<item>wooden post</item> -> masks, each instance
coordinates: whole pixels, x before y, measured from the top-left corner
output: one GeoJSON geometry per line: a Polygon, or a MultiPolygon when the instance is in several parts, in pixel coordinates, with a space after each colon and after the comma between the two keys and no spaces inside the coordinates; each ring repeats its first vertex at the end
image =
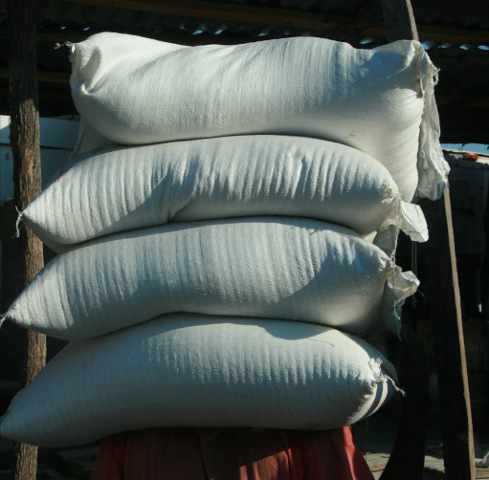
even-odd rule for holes
{"type": "MultiPolygon", "coordinates": [[[[15,199],[17,206],[21,209],[25,208],[41,190],[40,154],[40,135],[38,105],[36,44],[37,2],[33,0],[7,0],[10,34],[10,55],[9,59],[10,79],[10,90],[11,140],[14,162],[15,199]]],[[[17,287],[19,292],[29,283],[43,266],[43,255],[42,244],[39,239],[20,225],[20,239],[21,251],[18,267],[20,274],[17,287]]],[[[45,336],[30,331],[26,333],[26,383],[30,382],[44,365],[46,353],[45,336]]],[[[29,445],[18,445],[15,480],[34,480],[37,475],[37,448],[29,445]]]]}
{"type": "Polygon", "coordinates": [[[425,273],[423,280],[426,284],[426,292],[430,300],[428,313],[433,323],[434,341],[434,349],[438,378],[438,393],[440,401],[440,409],[446,479],[475,479],[476,475],[471,408],[462,320],[461,305],[455,251],[455,246],[449,190],[447,189],[442,200],[435,202],[423,201],[422,206],[430,228],[431,240],[421,249],[425,260],[425,273]]]}
{"type": "MultiPolygon", "coordinates": [[[[476,472],[475,465],[471,410],[464,342],[454,236],[449,189],[447,188],[441,202],[424,202],[424,208],[430,230],[430,241],[420,248],[430,265],[425,269],[422,281],[427,286],[424,290],[427,295],[428,314],[433,324],[434,346],[439,384],[439,393],[442,421],[445,471],[445,479],[475,479],[476,472]]],[[[382,0],[386,37],[391,41],[402,39],[419,40],[412,6],[410,0],[382,0]]],[[[414,410],[411,419],[405,421],[407,425],[418,423],[414,410]]]]}

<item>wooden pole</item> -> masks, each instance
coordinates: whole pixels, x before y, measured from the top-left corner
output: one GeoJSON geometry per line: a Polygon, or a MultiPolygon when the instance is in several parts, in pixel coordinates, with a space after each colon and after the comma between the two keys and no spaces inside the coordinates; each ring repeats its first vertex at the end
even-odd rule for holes
{"type": "Polygon", "coordinates": [[[381,0],[384,22],[384,27],[386,38],[390,41],[401,40],[399,39],[419,40],[418,32],[414,15],[414,11],[410,0],[381,0]]]}
{"type": "MultiPolygon", "coordinates": [[[[36,44],[37,4],[35,0],[7,0],[10,34],[9,81],[11,128],[11,140],[14,162],[15,199],[19,209],[24,209],[41,190],[40,151],[40,135],[38,105],[36,44]]],[[[39,239],[21,225],[19,242],[21,252],[18,267],[20,275],[17,279],[19,292],[29,283],[43,266],[43,253],[42,244],[39,239]]],[[[26,383],[30,382],[45,364],[46,350],[45,336],[31,331],[26,331],[26,346],[27,350],[25,369],[26,383]]],[[[34,480],[37,475],[37,447],[22,444],[18,445],[15,480],[34,480]]]]}
{"type": "Polygon", "coordinates": [[[422,249],[425,267],[425,273],[423,280],[426,284],[425,291],[430,298],[429,307],[429,316],[433,322],[434,340],[434,350],[438,380],[438,389],[446,480],[475,479],[476,475],[471,406],[468,379],[456,258],[451,206],[449,189],[447,189],[442,200],[435,202],[423,201],[422,205],[430,228],[431,239],[422,249]]]}
{"type": "MultiPolygon", "coordinates": [[[[428,286],[424,290],[428,298],[428,313],[433,324],[434,346],[439,384],[439,393],[442,421],[445,473],[445,478],[457,480],[475,479],[476,474],[471,411],[461,309],[453,225],[449,190],[447,187],[441,202],[424,202],[424,208],[430,230],[430,241],[420,248],[430,266],[425,269],[422,281],[428,286]]],[[[413,9],[410,0],[382,0],[386,37],[391,41],[402,39],[419,40],[413,9]]],[[[412,418],[405,420],[406,425],[417,424],[416,411],[412,410],[412,418]]]]}

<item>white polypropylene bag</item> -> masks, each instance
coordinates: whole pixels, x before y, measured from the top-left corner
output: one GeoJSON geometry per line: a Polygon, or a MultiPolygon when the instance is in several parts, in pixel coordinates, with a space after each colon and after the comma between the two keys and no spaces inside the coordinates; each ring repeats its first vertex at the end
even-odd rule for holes
{"type": "Polygon", "coordinates": [[[378,410],[397,389],[394,383],[395,371],[380,353],[364,341],[327,327],[295,322],[254,319],[222,318],[188,315],[172,315],[106,336],[69,345],[53,359],[31,384],[18,393],[0,422],[0,435],[14,440],[42,446],[67,446],[88,443],[118,432],[160,427],[256,427],[263,428],[323,430],[354,423],[378,410]]]}
{"type": "Polygon", "coordinates": [[[285,38],[231,46],[215,45],[188,47],[118,33],[100,33],[73,45],[71,87],[74,101],[83,119],[107,139],[120,144],[145,144],[172,140],[258,133],[273,133],[321,138],[346,144],[364,151],[384,164],[398,184],[404,200],[411,200],[419,182],[419,194],[437,198],[445,186],[448,169],[439,144],[439,126],[434,93],[437,71],[419,42],[403,40],[372,49],[356,49],[345,43],[310,37],[285,38]]]}
{"type": "Polygon", "coordinates": [[[78,137],[73,149],[73,156],[77,156],[105,148],[115,148],[117,145],[104,137],[96,130],[88,125],[82,117],[79,123],[78,137]]]}
{"type": "Polygon", "coordinates": [[[52,260],[11,306],[5,316],[16,323],[54,336],[71,340],[96,336],[151,319],[161,314],[181,311],[214,315],[252,316],[313,322],[343,328],[355,333],[364,333],[382,313],[386,325],[397,333],[400,304],[417,289],[417,279],[409,272],[403,273],[382,250],[358,237],[350,230],[314,220],[279,217],[259,217],[245,219],[170,225],[110,236],[81,246],[52,260]]]}
{"type": "Polygon", "coordinates": [[[416,240],[426,240],[428,236],[426,223],[419,207],[401,201],[398,187],[385,167],[365,153],[343,145],[321,140],[296,137],[259,135],[228,137],[115,149],[79,156],[77,164],[29,205],[22,215],[27,224],[53,249],[59,251],[68,246],[112,233],[166,223],[261,215],[279,215],[309,217],[350,227],[361,235],[367,235],[395,224],[416,240]]]}

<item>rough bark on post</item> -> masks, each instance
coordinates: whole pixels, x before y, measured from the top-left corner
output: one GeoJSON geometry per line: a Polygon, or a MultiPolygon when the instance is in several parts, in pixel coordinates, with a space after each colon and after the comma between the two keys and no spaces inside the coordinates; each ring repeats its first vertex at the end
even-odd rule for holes
{"type": "MultiPolygon", "coordinates": [[[[11,142],[14,160],[15,201],[20,210],[25,208],[39,192],[41,188],[40,155],[40,133],[38,107],[37,74],[36,44],[37,2],[33,0],[8,0],[7,4],[10,30],[9,85],[11,124],[11,142]]],[[[19,242],[21,246],[18,267],[20,275],[16,277],[18,292],[35,277],[36,273],[43,267],[43,255],[42,244],[38,238],[21,226],[19,242]]],[[[26,334],[26,382],[30,382],[44,365],[46,353],[45,336],[29,331],[26,334]]],[[[34,480],[37,475],[37,448],[27,445],[18,445],[15,480],[34,480]]]]}

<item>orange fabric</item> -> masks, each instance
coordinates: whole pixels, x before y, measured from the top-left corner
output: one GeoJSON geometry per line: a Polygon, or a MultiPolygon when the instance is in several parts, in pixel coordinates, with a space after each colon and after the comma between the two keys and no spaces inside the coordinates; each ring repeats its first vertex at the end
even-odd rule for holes
{"type": "Polygon", "coordinates": [[[189,429],[158,429],[126,433],[110,437],[102,441],[99,449],[94,480],[297,480],[374,480],[365,461],[355,446],[350,427],[320,432],[307,432],[264,430],[224,429],[207,430],[189,429]]]}

